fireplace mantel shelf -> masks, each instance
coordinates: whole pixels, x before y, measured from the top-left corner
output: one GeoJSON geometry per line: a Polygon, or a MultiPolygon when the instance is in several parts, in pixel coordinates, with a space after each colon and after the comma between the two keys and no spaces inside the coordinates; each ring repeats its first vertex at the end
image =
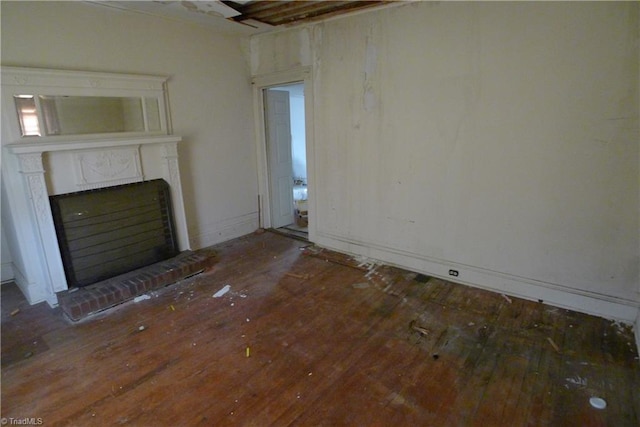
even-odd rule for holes
{"type": "Polygon", "coordinates": [[[13,154],[30,154],[61,151],[66,151],[90,149],[121,147],[135,145],[174,143],[180,142],[182,137],[173,135],[157,135],[159,136],[130,137],[126,137],[98,139],[60,140],[59,139],[53,140],[10,144],[5,147],[13,154]]]}

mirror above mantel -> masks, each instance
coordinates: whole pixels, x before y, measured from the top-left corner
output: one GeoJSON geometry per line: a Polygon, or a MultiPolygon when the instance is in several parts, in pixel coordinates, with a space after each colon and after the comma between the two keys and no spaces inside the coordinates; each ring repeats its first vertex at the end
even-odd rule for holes
{"type": "Polygon", "coordinates": [[[3,134],[3,143],[31,143],[37,140],[86,139],[170,134],[166,100],[166,76],[122,74],[12,67],[2,67],[2,99],[3,119],[8,125],[3,134]]]}
{"type": "Polygon", "coordinates": [[[159,113],[158,98],[137,97],[89,96],[48,95],[19,94],[13,95],[20,126],[21,137],[121,133],[126,132],[137,133],[152,133],[162,131],[159,113]]]}

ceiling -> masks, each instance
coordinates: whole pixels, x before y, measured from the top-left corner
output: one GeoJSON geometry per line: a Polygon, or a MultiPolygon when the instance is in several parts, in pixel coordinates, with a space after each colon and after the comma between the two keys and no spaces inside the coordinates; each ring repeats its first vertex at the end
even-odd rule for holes
{"type": "Polygon", "coordinates": [[[186,21],[213,27],[222,32],[243,33],[248,34],[276,28],[280,26],[288,26],[327,18],[355,11],[387,4],[399,0],[365,1],[360,0],[340,1],[327,0],[323,1],[297,0],[280,1],[268,0],[235,0],[231,1],[219,0],[204,1],[194,0],[192,1],[86,1],[92,4],[125,10],[177,20],[186,21]]]}

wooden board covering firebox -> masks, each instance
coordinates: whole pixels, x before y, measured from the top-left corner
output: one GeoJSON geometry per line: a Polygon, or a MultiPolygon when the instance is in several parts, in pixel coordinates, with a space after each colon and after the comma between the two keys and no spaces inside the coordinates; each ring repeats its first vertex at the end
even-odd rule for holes
{"type": "Polygon", "coordinates": [[[66,276],[69,287],[85,286],[177,255],[178,250],[172,216],[169,186],[163,179],[148,181],[74,193],[52,196],[50,198],[54,220],[66,276]]]}

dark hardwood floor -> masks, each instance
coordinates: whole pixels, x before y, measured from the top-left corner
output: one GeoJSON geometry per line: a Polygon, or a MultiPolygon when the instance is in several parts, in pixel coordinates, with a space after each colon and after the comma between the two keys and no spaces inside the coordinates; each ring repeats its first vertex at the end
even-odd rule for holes
{"type": "Polygon", "coordinates": [[[48,425],[102,426],[107,425],[160,426],[218,425],[385,426],[640,426],[640,365],[631,329],[603,319],[434,279],[390,267],[363,263],[346,256],[315,248],[307,243],[267,232],[238,239],[216,247],[220,260],[212,270],[150,294],[151,299],[130,302],[73,325],[45,304],[29,306],[14,285],[2,285],[2,416],[12,421],[33,417],[48,425]],[[591,397],[602,397],[608,406],[596,410],[589,402],[591,397]],[[227,284],[231,288],[223,296],[212,297],[227,284]]]}

